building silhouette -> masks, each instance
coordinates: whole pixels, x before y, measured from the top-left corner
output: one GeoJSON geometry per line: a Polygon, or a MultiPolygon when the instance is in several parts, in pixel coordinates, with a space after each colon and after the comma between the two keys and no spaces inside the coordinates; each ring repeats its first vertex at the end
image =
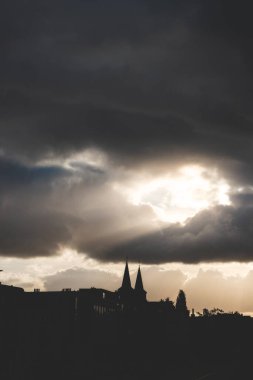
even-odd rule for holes
{"type": "Polygon", "coordinates": [[[126,262],[121,285],[116,291],[97,288],[81,289],[74,291],[66,287],[60,291],[41,291],[35,288],[33,292],[26,292],[22,288],[0,284],[0,351],[1,375],[4,380],[40,380],[49,379],[76,380],[121,379],[128,380],[132,379],[149,380],[153,379],[194,380],[204,378],[211,372],[219,375],[213,379],[227,380],[253,378],[245,374],[251,367],[253,328],[252,318],[243,318],[236,314],[222,314],[220,309],[208,310],[201,318],[197,315],[189,317],[185,295],[181,290],[175,305],[169,298],[154,302],[148,301],[140,266],[137,271],[134,288],[131,283],[128,262],[126,262]],[[233,364],[230,371],[231,357],[233,364]]]}
{"type": "MultiPolygon", "coordinates": [[[[66,287],[60,291],[41,291],[35,288],[33,292],[26,292],[22,288],[0,284],[0,313],[5,314],[18,312],[21,316],[28,315],[32,315],[38,320],[54,318],[62,318],[66,321],[74,321],[102,317],[111,316],[116,313],[130,313],[143,312],[152,314],[159,313],[169,314],[172,318],[176,311],[173,302],[168,299],[164,301],[150,302],[147,299],[147,293],[144,288],[140,264],[138,268],[134,287],[132,287],[129,271],[128,260],[126,260],[121,287],[114,292],[105,289],[91,288],[81,288],[78,290],[72,290],[66,287]]],[[[190,315],[186,311],[185,316],[190,315]]]]}
{"type": "Polygon", "coordinates": [[[117,295],[118,301],[124,308],[133,304],[134,294],[134,290],[131,285],[131,283],[128,265],[128,261],[126,261],[124,273],[121,287],[116,291],[117,295]]]}
{"type": "Polygon", "coordinates": [[[118,299],[118,301],[124,309],[139,308],[137,307],[141,306],[147,302],[146,297],[147,292],[144,290],[140,265],[139,266],[136,279],[135,286],[136,287],[132,288],[131,283],[128,264],[128,261],[126,261],[124,273],[121,287],[116,291],[118,299]]]}

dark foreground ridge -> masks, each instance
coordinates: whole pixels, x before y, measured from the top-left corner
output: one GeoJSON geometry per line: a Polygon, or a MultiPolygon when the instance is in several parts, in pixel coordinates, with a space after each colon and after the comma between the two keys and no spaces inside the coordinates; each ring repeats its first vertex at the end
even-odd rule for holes
{"type": "Polygon", "coordinates": [[[157,302],[147,302],[140,269],[138,269],[135,287],[132,289],[127,262],[126,264],[122,285],[116,292],[93,288],[74,291],[67,289],[57,292],[41,292],[37,289],[33,292],[26,292],[21,288],[0,284],[0,351],[1,379],[8,380],[53,379],[94,379],[122,380],[153,379],[191,380],[212,379],[241,379],[252,378],[253,370],[251,366],[253,331],[253,319],[236,313],[226,314],[217,309],[211,311],[205,310],[201,316],[189,315],[184,292],[180,291],[175,305],[169,299],[157,302]]]}

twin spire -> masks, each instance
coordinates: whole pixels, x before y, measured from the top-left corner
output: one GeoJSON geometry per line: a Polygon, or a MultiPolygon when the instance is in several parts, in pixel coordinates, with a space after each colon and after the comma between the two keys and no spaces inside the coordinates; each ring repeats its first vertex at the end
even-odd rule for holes
{"type": "MultiPolygon", "coordinates": [[[[128,264],[128,260],[126,260],[126,262],[123,279],[122,284],[122,288],[125,289],[131,289],[131,282],[129,272],[128,264]]],[[[142,291],[144,290],[143,285],[142,277],[141,273],[140,266],[139,266],[136,279],[135,287],[134,289],[138,291],[142,291]]]]}
{"type": "Polygon", "coordinates": [[[138,273],[137,271],[137,276],[135,286],[135,290],[142,291],[144,290],[143,285],[142,277],[141,273],[140,266],[139,264],[138,273]]]}
{"type": "Polygon", "coordinates": [[[122,284],[122,288],[126,289],[130,289],[132,288],[131,286],[131,282],[129,272],[128,264],[128,260],[126,260],[126,263],[124,273],[122,284]]]}

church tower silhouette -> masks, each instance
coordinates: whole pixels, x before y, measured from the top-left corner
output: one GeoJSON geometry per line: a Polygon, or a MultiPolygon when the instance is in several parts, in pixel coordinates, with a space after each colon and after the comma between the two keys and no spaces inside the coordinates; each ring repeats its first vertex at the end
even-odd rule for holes
{"type": "Polygon", "coordinates": [[[125,268],[123,277],[122,286],[118,289],[117,293],[118,293],[119,300],[123,305],[128,306],[132,305],[133,301],[134,291],[131,285],[130,274],[129,276],[128,260],[126,260],[125,268]]]}
{"type": "Polygon", "coordinates": [[[130,290],[132,289],[130,277],[128,265],[128,260],[126,260],[125,268],[124,273],[122,284],[121,288],[126,290],[130,290]]]}
{"type": "Polygon", "coordinates": [[[135,288],[133,289],[131,285],[131,283],[128,264],[128,260],[126,260],[126,261],[123,278],[121,287],[117,290],[118,298],[121,304],[122,303],[126,308],[138,307],[138,305],[141,305],[146,302],[146,293],[148,293],[144,290],[141,271],[140,266],[139,266],[136,279],[135,288]]]}
{"type": "Polygon", "coordinates": [[[146,301],[146,296],[147,292],[144,290],[142,278],[141,272],[140,265],[139,266],[136,279],[135,288],[135,294],[136,302],[138,303],[142,302],[141,303],[146,301]]]}

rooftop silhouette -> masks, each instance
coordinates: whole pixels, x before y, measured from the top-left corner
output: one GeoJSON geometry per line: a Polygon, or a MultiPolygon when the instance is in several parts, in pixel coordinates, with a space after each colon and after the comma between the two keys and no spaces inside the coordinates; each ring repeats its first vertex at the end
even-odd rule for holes
{"type": "Polygon", "coordinates": [[[180,290],[175,304],[169,298],[155,302],[149,302],[146,297],[145,284],[143,280],[140,266],[138,267],[134,289],[131,285],[128,262],[126,260],[121,287],[113,292],[105,289],[96,288],[80,289],[76,291],[66,288],[60,291],[41,291],[35,288],[33,292],[25,292],[22,288],[0,284],[0,354],[2,379],[7,380],[42,380],[46,379],[77,380],[86,379],[95,380],[103,378],[130,380],[169,379],[177,380],[220,379],[231,380],[240,378],[244,379],[250,368],[251,344],[253,337],[253,320],[249,317],[244,317],[238,313],[225,313],[219,309],[208,310],[204,309],[202,314],[196,314],[193,310],[190,317],[184,290],[180,290]]]}

